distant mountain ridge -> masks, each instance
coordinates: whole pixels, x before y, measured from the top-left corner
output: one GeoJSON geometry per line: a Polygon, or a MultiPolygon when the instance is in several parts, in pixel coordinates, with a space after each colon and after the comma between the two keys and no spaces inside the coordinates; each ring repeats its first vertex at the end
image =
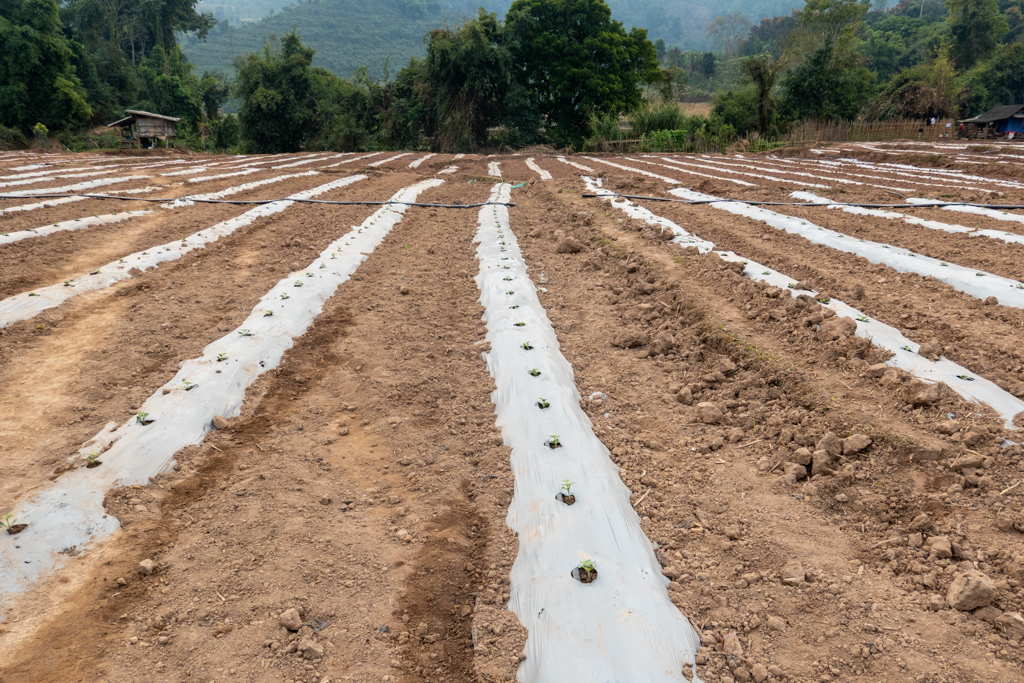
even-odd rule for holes
{"type": "MultiPolygon", "coordinates": [[[[183,42],[185,54],[195,64],[197,72],[218,70],[233,75],[232,61],[235,56],[260,51],[266,37],[272,34],[282,36],[295,27],[304,43],[317,50],[313,63],[347,78],[364,65],[371,77],[385,77],[385,61],[392,76],[413,57],[425,55],[424,36],[429,30],[459,23],[474,15],[478,4],[503,16],[511,4],[510,0],[498,0],[480,3],[467,0],[375,0],[371,3],[354,0],[308,0],[297,5],[286,6],[257,22],[233,25],[226,32],[218,25],[205,43],[188,37],[183,42]]],[[[610,0],[613,17],[627,26],[646,27],[652,41],[662,37],[668,45],[677,45],[684,49],[711,49],[704,32],[706,26],[718,16],[734,10],[742,13],[755,24],[762,18],[786,14],[803,4],[803,0],[672,0],[666,1],[610,0]]],[[[234,5],[210,5],[218,16],[251,16],[251,9],[273,8],[266,0],[242,0],[234,5]]]]}

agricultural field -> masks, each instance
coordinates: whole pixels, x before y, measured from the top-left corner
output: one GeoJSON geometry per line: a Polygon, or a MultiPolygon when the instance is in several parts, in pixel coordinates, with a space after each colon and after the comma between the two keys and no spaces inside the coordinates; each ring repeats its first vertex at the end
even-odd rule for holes
{"type": "Polygon", "coordinates": [[[1019,682],[1024,660],[1024,356],[1024,154],[1015,146],[898,142],[845,144],[759,154],[461,155],[392,152],[255,156],[0,153],[0,519],[0,682],[215,683],[659,681],[1019,682]]]}

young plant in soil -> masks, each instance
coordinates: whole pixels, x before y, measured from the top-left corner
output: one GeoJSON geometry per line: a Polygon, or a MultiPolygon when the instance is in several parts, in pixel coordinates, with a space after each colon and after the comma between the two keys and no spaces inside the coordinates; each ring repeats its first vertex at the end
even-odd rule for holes
{"type": "Polygon", "coordinates": [[[867,316],[861,315],[862,316],[857,316],[857,320],[860,322],[869,322],[869,318],[867,316]]]}
{"type": "Polygon", "coordinates": [[[143,425],[147,425],[153,422],[155,420],[150,417],[149,413],[145,411],[140,411],[136,417],[137,422],[143,425]]]}
{"type": "Polygon", "coordinates": [[[300,281],[302,280],[296,280],[294,284],[294,287],[302,287],[303,285],[304,284],[300,281]]]}
{"type": "Polygon", "coordinates": [[[577,567],[574,572],[574,578],[576,578],[582,583],[586,584],[594,582],[596,580],[598,573],[592,560],[583,560],[577,567]]]}
{"type": "Polygon", "coordinates": [[[271,310],[267,310],[263,317],[269,317],[273,316],[273,311],[271,310]]]}
{"type": "Polygon", "coordinates": [[[562,447],[562,445],[560,442],[560,437],[557,435],[550,435],[549,439],[545,444],[551,449],[556,449],[562,447]]]}
{"type": "Polygon", "coordinates": [[[571,488],[572,484],[569,479],[565,479],[557,496],[560,501],[569,506],[573,505],[575,502],[575,496],[571,494],[571,488]]]}
{"type": "Polygon", "coordinates": [[[241,336],[246,337],[250,337],[254,335],[255,334],[249,330],[251,329],[245,328],[244,328],[237,333],[241,335],[241,336]]]}
{"type": "Polygon", "coordinates": [[[198,386],[196,383],[193,383],[187,380],[183,380],[185,381],[183,383],[185,392],[190,391],[198,386]]]}
{"type": "Polygon", "coordinates": [[[517,327],[523,327],[527,323],[523,322],[518,322],[513,325],[517,327]]]}
{"type": "Polygon", "coordinates": [[[545,409],[549,407],[550,407],[550,403],[544,398],[542,396],[538,402],[537,401],[537,406],[541,409],[545,409]]]}
{"type": "Polygon", "coordinates": [[[542,373],[538,369],[534,368],[528,371],[531,376],[536,377],[540,375],[542,373]]]}
{"type": "Polygon", "coordinates": [[[282,300],[286,300],[290,298],[290,296],[286,293],[282,293],[280,297],[282,300]]]}
{"type": "Polygon", "coordinates": [[[0,519],[0,528],[4,528],[9,535],[15,535],[27,528],[28,524],[18,524],[13,514],[8,514],[2,519],[0,519]]]}
{"type": "Polygon", "coordinates": [[[86,468],[95,468],[101,465],[103,463],[97,459],[97,453],[92,452],[87,455],[87,459],[86,468]]]}
{"type": "Polygon", "coordinates": [[[222,362],[226,360],[227,358],[227,354],[222,352],[223,353],[218,353],[216,358],[217,362],[222,362]]]}
{"type": "Polygon", "coordinates": [[[521,347],[525,350],[532,350],[534,347],[528,342],[524,342],[521,347]]]}

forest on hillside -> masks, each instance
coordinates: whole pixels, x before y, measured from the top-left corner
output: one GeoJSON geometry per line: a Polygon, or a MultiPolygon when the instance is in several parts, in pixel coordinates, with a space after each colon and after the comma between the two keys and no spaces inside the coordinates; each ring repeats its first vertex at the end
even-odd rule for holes
{"type": "MultiPolygon", "coordinates": [[[[235,55],[259,50],[268,35],[281,36],[294,28],[316,52],[314,63],[346,78],[363,66],[373,78],[385,77],[385,61],[392,73],[406,64],[411,56],[422,57],[427,53],[423,35],[432,29],[461,24],[474,17],[480,5],[489,12],[505,15],[511,5],[511,0],[376,0],[372,12],[367,12],[365,3],[349,0],[302,0],[298,2],[276,0],[246,0],[236,4],[198,4],[202,9],[211,12],[219,23],[204,40],[190,34],[181,36],[183,50],[199,71],[230,71],[235,55]],[[259,21],[240,21],[258,16],[259,21]]],[[[745,29],[765,18],[788,13],[802,4],[802,0],[647,0],[609,0],[613,17],[628,29],[635,27],[644,28],[652,40],[660,39],[683,50],[711,50],[719,42],[716,36],[707,34],[707,26],[720,16],[734,14],[742,17],[741,27],[745,29]]]]}

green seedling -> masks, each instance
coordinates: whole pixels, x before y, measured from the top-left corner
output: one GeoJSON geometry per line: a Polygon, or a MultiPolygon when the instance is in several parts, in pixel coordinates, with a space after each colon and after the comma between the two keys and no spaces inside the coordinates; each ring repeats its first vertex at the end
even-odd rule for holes
{"type": "Polygon", "coordinates": [[[291,297],[287,294],[286,293],[282,293],[280,297],[282,300],[286,300],[290,298],[291,297]]]}
{"type": "Polygon", "coordinates": [[[869,318],[867,316],[861,315],[857,317],[857,321],[862,322],[869,322],[869,318]]]}
{"type": "Polygon", "coordinates": [[[90,452],[87,456],[87,461],[89,466],[94,467],[100,462],[96,459],[98,454],[94,452],[90,452]]]}
{"type": "Polygon", "coordinates": [[[1024,290],[1024,284],[1018,284],[1014,287],[1017,289],[1024,290]]]}
{"type": "Polygon", "coordinates": [[[100,270],[98,269],[89,273],[91,275],[95,275],[100,274],[100,270]]]}
{"type": "Polygon", "coordinates": [[[299,288],[303,286],[303,283],[300,281],[302,280],[296,280],[293,286],[299,288]]]}
{"type": "Polygon", "coordinates": [[[70,282],[70,280],[65,280],[63,284],[63,286],[67,287],[72,286],[70,282]]]}
{"type": "Polygon", "coordinates": [[[514,326],[518,327],[522,327],[525,326],[525,322],[520,321],[520,322],[515,323],[514,326]]]}
{"type": "Polygon", "coordinates": [[[145,411],[141,411],[137,414],[136,419],[138,423],[145,425],[153,421],[153,420],[149,418],[149,413],[145,411]]]}
{"type": "Polygon", "coordinates": [[[504,281],[511,281],[514,279],[508,276],[507,275],[504,279],[504,281]]]}
{"type": "Polygon", "coordinates": [[[119,263],[126,263],[125,259],[121,258],[120,260],[119,258],[119,263]]]}
{"type": "Polygon", "coordinates": [[[822,304],[826,304],[830,301],[830,297],[824,297],[817,299],[817,301],[822,304]]]}
{"type": "Polygon", "coordinates": [[[521,345],[524,350],[531,350],[534,348],[529,342],[525,342],[521,345]]]}
{"type": "Polygon", "coordinates": [[[967,381],[974,381],[974,378],[968,375],[964,374],[965,375],[957,375],[957,378],[967,381]]]}
{"type": "Polygon", "coordinates": [[[519,305],[514,305],[509,308],[512,310],[514,310],[519,308],[519,305]]]}
{"type": "Polygon", "coordinates": [[[510,269],[510,266],[503,266],[503,269],[510,269]]]}
{"type": "Polygon", "coordinates": [[[948,263],[943,261],[943,262],[940,263],[940,266],[947,267],[949,265],[948,263]]]}
{"type": "Polygon", "coordinates": [[[185,380],[184,382],[183,380],[184,389],[185,391],[189,391],[193,389],[198,385],[195,383],[185,380]]]}
{"type": "Polygon", "coordinates": [[[595,566],[593,561],[588,559],[580,562],[577,568],[583,570],[587,571],[589,573],[595,571],[595,566]]]}
{"type": "Polygon", "coordinates": [[[31,292],[27,295],[30,297],[36,297],[40,295],[34,292],[31,292]]]}
{"type": "Polygon", "coordinates": [[[540,375],[542,373],[538,369],[534,368],[528,371],[531,376],[536,377],[540,375]]]}
{"type": "Polygon", "coordinates": [[[566,491],[565,492],[566,497],[571,495],[571,488],[572,484],[569,479],[564,479],[560,490],[566,491]]]}
{"type": "Polygon", "coordinates": [[[550,435],[548,443],[549,448],[553,448],[552,449],[561,447],[560,438],[558,435],[550,435]]]}
{"type": "Polygon", "coordinates": [[[306,277],[311,278],[315,276],[310,272],[306,272],[306,277]]]}
{"type": "Polygon", "coordinates": [[[913,353],[914,352],[912,348],[909,345],[905,345],[901,347],[902,350],[913,353]]]}
{"type": "Polygon", "coordinates": [[[766,270],[761,273],[764,275],[770,275],[770,271],[766,270]]]}
{"type": "Polygon", "coordinates": [[[222,352],[217,354],[216,359],[217,362],[222,362],[226,360],[227,358],[227,354],[222,352]]]}
{"type": "Polygon", "coordinates": [[[0,519],[0,527],[8,530],[9,531],[15,526],[17,525],[17,519],[15,519],[13,514],[7,514],[4,518],[0,519]]]}
{"type": "Polygon", "coordinates": [[[271,310],[267,310],[263,317],[269,317],[273,316],[273,311],[271,310]]]}
{"type": "Polygon", "coordinates": [[[789,283],[787,286],[792,289],[796,289],[796,283],[789,283]]]}
{"type": "Polygon", "coordinates": [[[551,405],[550,404],[545,398],[541,397],[539,402],[537,404],[541,409],[545,409],[549,407],[551,405]]]}
{"type": "Polygon", "coordinates": [[[979,277],[984,277],[985,275],[984,273],[980,272],[976,272],[976,276],[979,277]]]}
{"type": "Polygon", "coordinates": [[[238,334],[244,337],[248,337],[253,336],[254,333],[249,330],[251,329],[245,328],[244,328],[238,332],[238,334]]]}
{"type": "Polygon", "coordinates": [[[506,293],[509,295],[513,295],[514,294],[514,290],[510,290],[506,293]]]}
{"type": "Polygon", "coordinates": [[[326,269],[326,264],[322,262],[319,267],[321,269],[326,269]]]}

